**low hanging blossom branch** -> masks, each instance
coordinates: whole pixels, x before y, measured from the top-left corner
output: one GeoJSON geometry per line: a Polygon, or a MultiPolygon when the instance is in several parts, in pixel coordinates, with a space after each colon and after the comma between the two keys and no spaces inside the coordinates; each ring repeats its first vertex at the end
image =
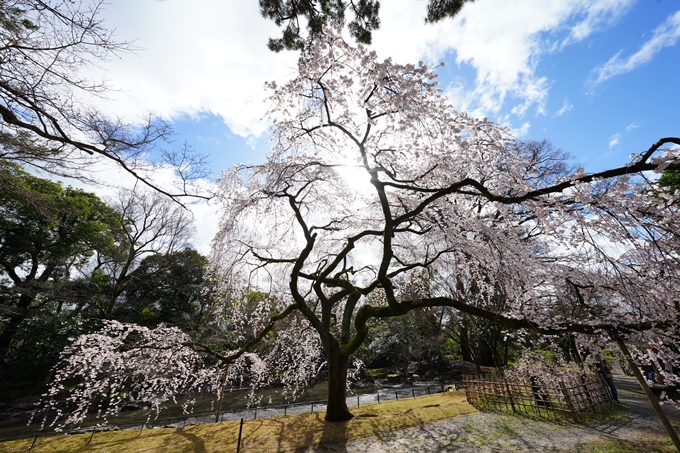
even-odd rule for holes
{"type": "Polygon", "coordinates": [[[191,342],[189,337],[178,328],[161,326],[154,329],[112,321],[105,321],[102,329],[98,332],[81,336],[62,353],[61,359],[47,393],[43,395],[45,414],[42,424],[61,429],[64,425],[80,423],[91,411],[104,421],[132,399],[151,403],[157,414],[166,398],[195,389],[203,388],[215,392],[217,367],[207,367],[205,358],[188,346],[191,342]]]}
{"type": "MultiPolygon", "coordinates": [[[[243,341],[238,349],[211,348],[196,341],[176,327],[160,326],[154,329],[115,321],[105,321],[102,329],[98,332],[81,336],[63,352],[47,393],[43,394],[42,403],[44,413],[41,425],[62,429],[67,425],[81,423],[88,414],[93,414],[105,424],[109,418],[132,400],[149,403],[158,418],[163,402],[170,400],[177,404],[176,396],[200,392],[219,393],[222,388],[221,383],[226,368],[227,385],[240,387],[251,386],[250,402],[257,403],[254,390],[273,384],[282,385],[292,392],[293,399],[310,378],[316,377],[323,362],[317,337],[303,333],[305,320],[291,315],[290,309],[271,317],[267,322],[253,318],[250,326],[260,324],[260,331],[253,337],[243,341]],[[285,318],[286,322],[275,330],[273,325],[285,318]],[[259,342],[259,351],[250,351],[259,342]]],[[[190,398],[182,405],[184,413],[189,413],[195,400],[190,398]]],[[[256,310],[263,318],[271,313],[256,310]]]]}

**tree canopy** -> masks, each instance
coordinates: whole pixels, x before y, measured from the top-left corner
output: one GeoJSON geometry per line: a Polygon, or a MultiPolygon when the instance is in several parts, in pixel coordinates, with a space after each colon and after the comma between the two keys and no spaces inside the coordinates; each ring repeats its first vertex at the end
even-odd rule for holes
{"type": "MultiPolygon", "coordinates": [[[[281,38],[269,38],[268,46],[270,50],[277,52],[284,50],[303,50],[312,42],[320,40],[324,35],[324,26],[335,26],[344,23],[347,11],[354,18],[347,24],[350,34],[358,43],[371,44],[372,40],[372,32],[380,28],[379,12],[381,3],[377,0],[259,0],[260,10],[262,16],[275,22],[277,26],[284,28],[281,38]],[[304,20],[307,26],[307,35],[304,34],[301,25],[304,20]]],[[[427,7],[426,22],[437,22],[449,17],[457,16],[464,4],[475,0],[429,0],[427,7]]]]}
{"type": "Polygon", "coordinates": [[[125,288],[125,300],[118,309],[117,319],[151,327],[157,326],[161,323],[180,327],[183,331],[196,331],[209,322],[208,317],[213,311],[211,290],[207,276],[209,261],[195,250],[184,249],[164,254],[155,254],[145,257],[131,274],[125,288]]]}
{"type": "Polygon", "coordinates": [[[2,179],[5,184],[0,191],[0,280],[7,289],[7,297],[3,305],[2,318],[9,318],[0,336],[0,351],[3,356],[20,324],[68,279],[72,270],[86,265],[90,257],[97,251],[101,253],[112,250],[114,246],[115,211],[93,194],[30,175],[19,168],[16,164],[5,163],[2,167],[2,179]]]}
{"type": "Polygon", "coordinates": [[[0,161],[0,255],[0,381],[13,382],[43,380],[63,349],[76,337],[102,327],[101,319],[116,319],[143,324],[152,328],[164,323],[180,327],[187,332],[205,329],[214,308],[214,295],[209,286],[207,259],[188,247],[193,228],[187,211],[161,194],[141,190],[121,191],[116,200],[104,202],[94,194],[31,175],[12,162],[0,161]]]}

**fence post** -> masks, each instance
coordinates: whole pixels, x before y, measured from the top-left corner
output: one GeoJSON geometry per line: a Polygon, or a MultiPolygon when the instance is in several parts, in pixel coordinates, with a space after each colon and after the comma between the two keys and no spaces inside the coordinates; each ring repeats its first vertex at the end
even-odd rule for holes
{"type": "Polygon", "coordinates": [[[241,418],[240,421],[239,431],[238,435],[237,444],[237,453],[240,453],[241,442],[242,432],[242,427],[245,419],[241,418]]]}
{"type": "Polygon", "coordinates": [[[566,402],[575,423],[579,423],[580,419],[579,415],[574,406],[570,395],[568,390],[564,382],[560,380],[559,383],[566,402]]]}
{"type": "Polygon", "coordinates": [[[37,440],[38,436],[36,435],[28,451],[30,453],[32,450],[37,440]]]}
{"type": "Polygon", "coordinates": [[[257,417],[257,406],[254,410],[254,419],[258,418],[257,417]]]}
{"type": "Polygon", "coordinates": [[[141,436],[142,431],[145,425],[144,423],[143,423],[140,428],[140,432],[139,432],[138,436],[141,436]]]}
{"type": "Polygon", "coordinates": [[[469,376],[468,375],[464,375],[463,377],[464,385],[466,393],[466,398],[468,402],[468,403],[472,404],[471,391],[471,380],[469,376]]]}
{"type": "Polygon", "coordinates": [[[513,397],[507,381],[504,376],[503,379],[505,385],[505,389],[507,390],[508,395],[511,405],[513,412],[517,412],[515,406],[513,397]]]}
{"type": "Polygon", "coordinates": [[[590,407],[593,411],[595,413],[597,413],[597,403],[595,402],[594,401],[592,396],[588,387],[588,382],[584,373],[582,372],[580,378],[585,392],[586,398],[590,407]]]}
{"type": "Polygon", "coordinates": [[[430,396],[430,392],[429,385],[427,387],[427,392],[428,396],[430,396]]]}
{"type": "Polygon", "coordinates": [[[287,415],[287,405],[284,405],[284,416],[287,415]]]}
{"type": "Polygon", "coordinates": [[[415,391],[412,387],[412,395],[414,399],[415,397],[415,391]]]}
{"type": "Polygon", "coordinates": [[[357,397],[357,407],[360,407],[360,398],[358,394],[357,397]]]}
{"type": "Polygon", "coordinates": [[[93,427],[91,436],[90,437],[88,440],[87,445],[89,445],[93,437],[95,432],[95,428],[93,427]]]}
{"type": "Polygon", "coordinates": [[[311,406],[311,411],[313,414],[314,410],[314,404],[312,401],[311,406]]]}
{"type": "Polygon", "coordinates": [[[399,401],[398,395],[398,391],[395,391],[395,396],[397,401],[399,401]]]}
{"type": "Polygon", "coordinates": [[[376,395],[378,395],[378,403],[380,403],[380,392],[377,392],[376,395]]]}

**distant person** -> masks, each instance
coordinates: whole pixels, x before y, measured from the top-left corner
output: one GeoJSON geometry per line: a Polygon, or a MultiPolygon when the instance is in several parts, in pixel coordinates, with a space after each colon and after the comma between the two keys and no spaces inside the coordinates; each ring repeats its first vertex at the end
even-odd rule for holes
{"type": "Polygon", "coordinates": [[[645,367],[644,371],[646,379],[654,384],[662,382],[658,379],[659,375],[657,371],[659,364],[663,364],[663,362],[658,356],[658,350],[655,346],[647,349],[647,354],[649,358],[649,364],[645,367]]]}
{"type": "Polygon", "coordinates": [[[579,350],[579,353],[581,357],[583,363],[585,363],[587,358],[591,353],[586,347],[582,346],[581,346],[579,350]]]}
{"type": "Polygon", "coordinates": [[[614,401],[618,403],[618,395],[616,387],[613,378],[612,370],[612,366],[604,359],[602,359],[599,353],[594,353],[594,367],[596,372],[600,373],[609,386],[614,401]]]}

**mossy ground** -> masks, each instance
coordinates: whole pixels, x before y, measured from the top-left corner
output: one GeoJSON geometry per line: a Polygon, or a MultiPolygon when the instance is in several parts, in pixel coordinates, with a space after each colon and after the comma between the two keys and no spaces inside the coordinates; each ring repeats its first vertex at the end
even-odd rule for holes
{"type": "MultiPolygon", "coordinates": [[[[442,394],[386,402],[353,408],[354,419],[343,423],[328,423],[323,420],[324,413],[309,413],[244,421],[241,452],[289,452],[320,444],[341,444],[330,451],[372,452],[372,446],[383,448],[390,439],[401,439],[380,451],[453,451],[457,449],[518,452],[531,451],[566,451],[580,453],[624,453],[643,452],[670,453],[675,451],[670,439],[663,432],[645,431],[631,432],[622,436],[598,436],[597,432],[607,432],[609,428],[628,424],[632,419],[628,407],[621,405],[610,405],[587,419],[584,424],[577,425],[570,421],[549,420],[506,413],[479,413],[466,401],[464,391],[455,391],[442,394]],[[348,440],[364,437],[350,449],[343,448],[348,440]],[[445,419],[443,424],[428,423],[445,419]],[[471,417],[455,418],[469,413],[471,417]],[[418,428],[401,431],[410,427],[418,428]]],[[[216,424],[195,424],[182,429],[160,428],[140,431],[120,431],[96,433],[88,445],[90,434],[43,438],[39,438],[33,448],[33,453],[54,452],[214,452],[235,452],[239,426],[238,420],[216,424]]],[[[33,439],[0,443],[0,452],[16,453],[28,451],[33,439]]],[[[325,446],[315,450],[326,450],[325,446]]]]}
{"type": "Polygon", "coordinates": [[[632,440],[626,439],[610,439],[599,441],[577,446],[576,453],[676,453],[677,451],[669,437],[658,434],[646,434],[632,440]]]}

